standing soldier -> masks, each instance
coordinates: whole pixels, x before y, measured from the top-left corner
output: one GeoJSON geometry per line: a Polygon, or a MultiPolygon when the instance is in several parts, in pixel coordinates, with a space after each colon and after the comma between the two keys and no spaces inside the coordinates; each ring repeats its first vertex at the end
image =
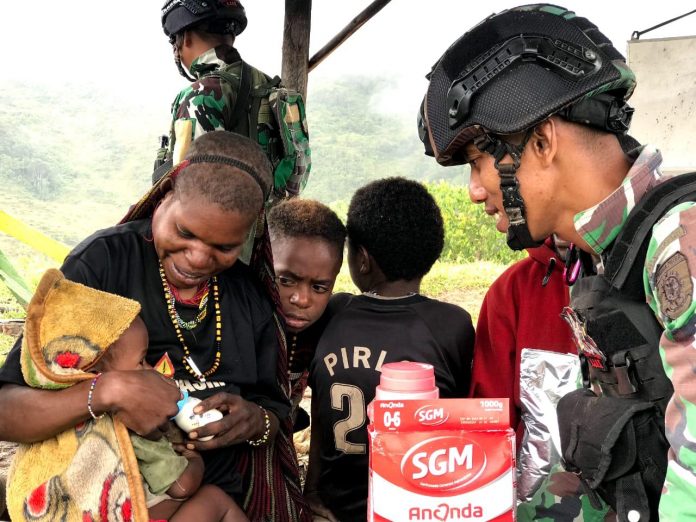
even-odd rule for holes
{"type": "Polygon", "coordinates": [[[172,106],[172,124],[168,138],[164,137],[155,167],[153,182],[160,178],[172,165],[180,162],[192,140],[207,132],[218,130],[232,131],[249,137],[259,143],[271,161],[274,168],[274,199],[297,195],[306,183],[311,165],[304,105],[301,95],[283,87],[279,77],[272,78],[242,60],[234,44],[236,36],[242,33],[248,24],[244,8],[238,0],[167,0],[162,9],[162,26],[172,45],[175,62],[181,74],[192,83],[178,94],[172,106]]]}
{"type": "MultiPolygon", "coordinates": [[[[167,0],[162,9],[162,26],[172,45],[176,64],[181,74],[192,83],[178,94],[172,106],[172,122],[169,137],[163,139],[153,174],[154,184],[171,168],[182,160],[193,140],[208,132],[223,130],[244,135],[259,143],[273,166],[274,184],[268,203],[298,195],[306,183],[311,163],[303,100],[300,94],[283,87],[279,77],[272,78],[243,61],[234,46],[235,38],[248,26],[244,7],[236,0],[167,0]]],[[[305,522],[310,516],[300,490],[299,469],[292,439],[292,424],[289,420],[281,426],[273,449],[259,448],[251,449],[239,465],[245,486],[243,508],[252,522],[261,521],[305,522]]],[[[250,265],[274,295],[271,251],[263,210],[238,259],[250,265]]],[[[286,338],[280,334],[281,345],[276,376],[280,389],[289,390],[286,338]]],[[[276,298],[276,316],[282,315],[280,304],[276,298]]]]}
{"type": "Polygon", "coordinates": [[[577,473],[594,502],[601,496],[614,508],[620,521],[671,521],[696,520],[696,375],[696,303],[693,276],[696,272],[696,175],[666,177],[660,172],[661,152],[641,145],[627,135],[633,110],[626,103],[637,81],[620,54],[594,24],[559,6],[539,4],[513,8],[485,19],[455,42],[438,61],[429,75],[430,83],[422,106],[419,130],[427,152],[443,165],[471,165],[471,199],[484,204],[487,214],[499,216],[498,230],[507,230],[507,244],[514,249],[534,247],[553,233],[571,242],[566,280],[572,285],[571,308],[564,314],[574,333],[585,367],[585,379],[601,396],[586,388],[571,393],[559,401],[558,411],[562,451],[567,469],[577,473]]]}

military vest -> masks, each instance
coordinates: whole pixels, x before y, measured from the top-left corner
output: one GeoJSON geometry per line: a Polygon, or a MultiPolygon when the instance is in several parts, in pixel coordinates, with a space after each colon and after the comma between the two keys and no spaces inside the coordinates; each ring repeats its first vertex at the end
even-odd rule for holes
{"type": "Polygon", "coordinates": [[[635,510],[640,516],[641,522],[658,520],[658,506],[666,470],[669,445],[664,435],[664,415],[673,387],[663,368],[658,349],[663,329],[645,299],[643,270],[653,226],[670,209],[683,201],[696,201],[696,172],[675,177],[650,190],[631,211],[619,235],[603,258],[605,268],[602,274],[586,276],[578,280],[572,292],[571,313],[586,336],[585,342],[578,342],[587,387],[562,397],[557,408],[563,457],[567,469],[578,474],[591,499],[599,495],[616,511],[620,521],[629,520],[628,513],[635,510]]]}
{"type": "MultiPolygon", "coordinates": [[[[247,136],[259,144],[271,162],[274,174],[274,183],[272,199],[277,200],[298,195],[306,184],[311,168],[311,154],[304,102],[301,94],[291,89],[283,87],[278,76],[272,78],[243,61],[241,60],[203,74],[199,78],[216,77],[221,79],[222,96],[227,100],[223,110],[223,125],[225,130],[247,136]]],[[[160,146],[152,179],[154,183],[173,166],[169,151],[170,145],[168,140],[160,146]]]]}

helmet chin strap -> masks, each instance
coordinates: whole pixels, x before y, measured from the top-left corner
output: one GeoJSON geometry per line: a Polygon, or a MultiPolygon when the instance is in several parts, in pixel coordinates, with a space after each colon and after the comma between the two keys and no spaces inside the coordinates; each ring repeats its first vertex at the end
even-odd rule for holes
{"type": "Polygon", "coordinates": [[[174,55],[174,60],[178,70],[181,75],[190,82],[192,83],[196,81],[196,78],[191,77],[186,71],[181,61],[180,53],[179,52],[179,48],[176,43],[175,35],[170,36],[170,43],[172,44],[174,55]]]}
{"type": "Polygon", "coordinates": [[[192,83],[196,81],[196,79],[190,76],[186,71],[181,62],[178,58],[174,60],[176,64],[180,74],[190,82],[192,83]]]}
{"type": "Polygon", "coordinates": [[[499,175],[504,209],[508,218],[509,223],[506,240],[508,247],[514,250],[521,250],[527,248],[533,248],[541,245],[544,241],[535,241],[530,234],[525,217],[525,205],[519,189],[519,183],[515,173],[519,167],[522,153],[533,132],[533,128],[526,131],[522,142],[518,145],[512,144],[494,135],[484,134],[474,139],[474,144],[480,151],[491,154],[494,158],[494,165],[499,175]],[[512,163],[499,163],[507,154],[512,158],[512,163]]]}

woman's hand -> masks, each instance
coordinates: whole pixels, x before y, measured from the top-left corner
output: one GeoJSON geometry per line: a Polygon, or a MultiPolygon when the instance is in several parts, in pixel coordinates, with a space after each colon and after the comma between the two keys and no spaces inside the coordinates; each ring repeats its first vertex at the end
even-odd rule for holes
{"type": "MultiPolygon", "coordinates": [[[[87,407],[88,393],[91,382],[88,380],[61,390],[44,390],[23,386],[7,384],[0,388],[0,440],[28,443],[46,440],[90,418],[87,407]]],[[[95,385],[91,406],[94,414],[111,413],[128,427],[140,435],[154,439],[160,438],[167,425],[167,420],[178,412],[176,403],[182,395],[175,383],[154,371],[132,371],[112,371],[103,373],[95,385]]]]}
{"type": "MultiPolygon", "coordinates": [[[[201,413],[208,410],[217,409],[225,415],[221,420],[209,424],[189,433],[190,440],[185,444],[188,448],[198,450],[209,450],[260,438],[266,430],[264,410],[254,403],[246,400],[238,395],[221,392],[206,399],[194,408],[194,413],[201,413]],[[213,439],[204,442],[195,439],[206,437],[204,436],[213,435],[213,439]]],[[[278,420],[273,413],[268,412],[271,426],[268,441],[271,442],[278,427],[278,420]]]]}
{"type": "Polygon", "coordinates": [[[181,397],[181,392],[174,381],[165,377],[154,370],[136,370],[132,371],[112,371],[103,373],[96,385],[93,400],[93,410],[98,414],[102,412],[109,412],[127,427],[139,435],[154,440],[161,438],[168,428],[168,420],[178,413],[177,402],[181,397]]]}

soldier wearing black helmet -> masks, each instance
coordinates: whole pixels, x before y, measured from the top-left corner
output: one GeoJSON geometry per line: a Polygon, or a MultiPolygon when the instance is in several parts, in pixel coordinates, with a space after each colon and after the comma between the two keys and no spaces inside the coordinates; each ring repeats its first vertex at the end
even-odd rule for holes
{"type": "MultiPolygon", "coordinates": [[[[173,48],[175,62],[182,75],[193,82],[179,93],[172,106],[172,127],[153,176],[153,183],[182,160],[192,141],[211,131],[224,130],[247,136],[259,144],[274,168],[273,200],[298,194],[309,171],[309,150],[302,101],[299,95],[289,96],[290,91],[281,88],[279,77],[272,78],[243,61],[234,46],[235,38],[248,26],[244,6],[237,0],[167,0],[162,9],[162,27],[173,48]],[[297,118],[289,116],[280,121],[275,112],[280,103],[300,104],[301,108],[291,111],[297,118]],[[292,156],[288,157],[284,141],[293,145],[292,156]]],[[[229,462],[230,470],[240,471],[243,476],[242,506],[251,521],[272,520],[287,522],[303,522],[309,520],[310,513],[303,500],[300,486],[298,466],[292,440],[291,425],[281,421],[280,433],[271,451],[266,448],[250,450],[240,462],[229,462]]],[[[271,251],[264,228],[253,226],[239,259],[254,266],[252,250],[257,252],[258,265],[272,265],[265,253],[271,251]]],[[[281,362],[286,355],[283,341],[276,373],[283,389],[288,389],[287,374],[281,362]]]]}
{"type": "MultiPolygon", "coordinates": [[[[246,29],[247,19],[244,8],[238,0],[167,0],[162,9],[162,26],[173,47],[174,59],[180,73],[192,83],[178,94],[172,105],[172,124],[168,139],[165,135],[155,166],[153,182],[160,178],[172,165],[181,161],[191,141],[205,133],[216,130],[227,130],[247,136],[258,142],[268,157],[274,169],[274,200],[298,194],[306,181],[311,165],[303,101],[299,94],[283,88],[279,77],[272,78],[244,61],[234,46],[235,38],[246,29]],[[279,118],[276,114],[294,114],[293,118],[279,118]],[[294,105],[289,109],[279,109],[282,103],[294,105]]],[[[247,262],[247,254],[241,257],[247,262]]]]}
{"type": "Polygon", "coordinates": [[[219,45],[233,46],[235,37],[243,32],[247,24],[246,13],[241,3],[235,0],[219,1],[190,1],[168,0],[162,8],[162,23],[165,34],[169,37],[173,48],[175,60],[181,74],[192,82],[196,80],[188,75],[182,66],[182,60],[187,69],[199,54],[195,49],[205,46],[200,40],[219,45]]]}
{"type": "Polygon", "coordinates": [[[696,296],[693,278],[696,268],[696,175],[668,177],[660,173],[661,155],[657,149],[641,145],[627,134],[633,110],[627,103],[637,81],[622,56],[593,23],[560,6],[537,4],[514,8],[489,17],[463,35],[439,59],[428,76],[430,83],[421,107],[418,130],[427,150],[441,165],[471,165],[470,197],[498,220],[497,229],[507,233],[508,246],[516,250],[535,246],[553,233],[572,243],[566,278],[571,288],[571,307],[565,315],[575,335],[587,385],[594,382],[599,398],[587,387],[562,398],[558,410],[563,457],[567,469],[576,472],[593,499],[600,495],[615,509],[620,520],[696,520],[696,443],[696,376],[696,296]]]}
{"type": "MultiPolygon", "coordinates": [[[[160,175],[170,166],[179,162],[193,139],[207,132],[215,130],[230,130],[241,121],[232,121],[233,115],[236,120],[244,120],[246,127],[240,126],[240,133],[248,134],[247,110],[233,114],[241,84],[240,79],[244,71],[241,57],[234,47],[235,38],[246,28],[247,20],[244,8],[237,0],[167,0],[162,9],[162,27],[172,46],[175,62],[181,74],[192,83],[179,93],[172,106],[172,126],[170,130],[168,147],[170,163],[160,170],[160,175]],[[223,71],[236,79],[236,83],[218,74],[210,75],[216,71],[223,71]]],[[[249,74],[255,81],[253,87],[266,82],[269,77],[247,65],[249,74]]]]}

